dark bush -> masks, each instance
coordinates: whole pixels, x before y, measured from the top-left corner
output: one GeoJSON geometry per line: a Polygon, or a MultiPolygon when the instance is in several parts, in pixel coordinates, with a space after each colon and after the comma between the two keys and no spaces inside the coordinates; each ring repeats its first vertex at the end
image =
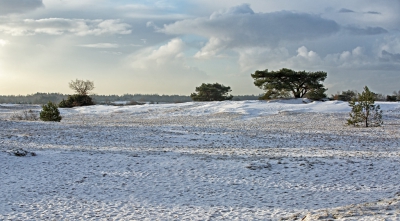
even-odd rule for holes
{"type": "Polygon", "coordinates": [[[60,113],[57,107],[54,103],[50,102],[48,102],[48,104],[42,106],[43,109],[40,113],[40,119],[43,121],[55,121],[60,122],[62,118],[60,115],[60,113]]]}
{"type": "Polygon", "coordinates": [[[25,150],[21,149],[14,149],[16,150],[12,150],[11,153],[12,154],[15,156],[21,157],[28,156],[36,156],[36,153],[32,152],[29,152],[25,150]]]}
{"type": "Polygon", "coordinates": [[[308,92],[305,95],[306,98],[313,100],[319,100],[323,99],[327,97],[325,93],[327,89],[323,88],[318,88],[320,89],[312,89],[308,92]]]}
{"type": "Polygon", "coordinates": [[[94,103],[92,100],[92,98],[87,95],[81,95],[77,94],[73,95],[69,95],[66,101],[64,99],[60,102],[58,106],[61,108],[70,108],[78,106],[85,106],[94,105],[94,103]]]}
{"type": "Polygon", "coordinates": [[[228,93],[232,91],[230,87],[218,83],[210,84],[203,83],[201,86],[195,88],[196,93],[193,93],[189,96],[191,97],[193,101],[217,101],[232,100],[233,96],[232,95],[228,95],[228,93]]]}
{"type": "Polygon", "coordinates": [[[393,102],[397,101],[397,97],[398,96],[394,95],[393,96],[387,95],[386,101],[390,101],[393,102]]]}

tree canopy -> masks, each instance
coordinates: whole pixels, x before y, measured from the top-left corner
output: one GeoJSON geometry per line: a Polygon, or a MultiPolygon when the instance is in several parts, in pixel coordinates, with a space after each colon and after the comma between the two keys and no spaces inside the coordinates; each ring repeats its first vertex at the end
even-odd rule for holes
{"type": "Polygon", "coordinates": [[[81,95],[87,95],[89,91],[93,90],[94,88],[94,83],[93,81],[85,80],[87,81],[76,79],[75,81],[71,81],[68,86],[78,94],[81,95]]]}
{"type": "Polygon", "coordinates": [[[254,84],[258,87],[262,89],[266,90],[266,96],[263,98],[272,98],[282,96],[287,96],[287,92],[292,93],[295,98],[301,98],[307,95],[308,92],[311,97],[315,98],[315,95],[322,96],[321,98],[326,97],[324,93],[326,90],[321,82],[322,82],[327,78],[327,73],[322,71],[313,72],[299,71],[295,71],[287,68],[283,68],[278,71],[268,71],[268,69],[261,71],[256,71],[251,76],[254,80],[254,84]]]}
{"type": "Polygon", "coordinates": [[[376,126],[380,126],[383,124],[382,117],[382,110],[380,110],[380,106],[374,104],[375,100],[375,93],[371,92],[367,86],[365,86],[364,91],[360,94],[358,94],[358,99],[354,98],[350,101],[349,100],[349,105],[352,109],[350,113],[350,117],[347,121],[347,124],[357,126],[365,125],[365,127],[376,126]]]}
{"type": "Polygon", "coordinates": [[[221,84],[217,83],[212,84],[208,83],[208,84],[203,83],[200,87],[196,87],[195,91],[198,93],[193,93],[189,96],[195,101],[217,101],[230,100],[234,97],[232,95],[228,95],[228,93],[232,91],[230,87],[229,86],[225,86],[221,84]]]}

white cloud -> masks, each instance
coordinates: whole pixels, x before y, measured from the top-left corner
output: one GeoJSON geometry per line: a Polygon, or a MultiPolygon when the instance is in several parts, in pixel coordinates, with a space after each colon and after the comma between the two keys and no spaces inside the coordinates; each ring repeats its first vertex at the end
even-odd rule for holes
{"type": "Polygon", "coordinates": [[[297,55],[290,58],[285,62],[290,68],[301,69],[307,69],[319,67],[323,64],[323,62],[320,56],[315,51],[309,50],[304,46],[301,46],[301,47],[297,49],[297,55]]]}
{"type": "Polygon", "coordinates": [[[289,58],[289,52],[286,47],[274,48],[274,49],[263,47],[252,47],[250,48],[244,48],[235,50],[239,55],[238,61],[242,72],[252,72],[255,70],[263,70],[267,68],[272,69],[278,69],[283,67],[284,65],[282,62],[289,58]]]}
{"type": "Polygon", "coordinates": [[[392,53],[400,53],[400,37],[398,32],[396,35],[386,36],[383,41],[380,45],[378,51],[379,54],[382,51],[386,51],[392,53]]]}
{"type": "Polygon", "coordinates": [[[273,49],[269,48],[253,48],[241,50],[237,50],[239,54],[239,63],[243,71],[256,70],[262,70],[267,68],[273,70],[283,68],[301,69],[308,70],[328,69],[337,68],[352,69],[363,68],[363,66],[369,66],[378,65],[378,60],[366,56],[363,48],[357,47],[350,51],[344,51],[340,53],[329,54],[322,58],[317,52],[308,49],[304,46],[302,46],[297,49],[297,54],[293,56],[289,56],[289,51],[285,48],[277,48],[273,49]]]}
{"type": "Polygon", "coordinates": [[[203,58],[207,59],[215,56],[221,51],[225,48],[226,48],[229,43],[230,40],[228,39],[223,39],[212,37],[211,37],[207,43],[201,50],[196,53],[194,57],[197,58],[203,58]]]}
{"type": "MultiPolygon", "coordinates": [[[[208,76],[201,70],[188,64],[187,59],[184,54],[185,44],[181,39],[176,38],[171,40],[166,44],[156,48],[151,47],[142,50],[130,56],[128,60],[133,73],[138,80],[150,82],[158,82],[158,88],[163,88],[169,91],[191,91],[200,81],[208,78],[208,76]]],[[[157,87],[154,85],[149,83],[149,87],[157,87]]]]}
{"type": "Polygon", "coordinates": [[[378,54],[380,61],[385,62],[392,62],[399,63],[400,61],[400,37],[396,35],[391,35],[393,36],[386,36],[385,38],[378,48],[378,54]]]}
{"type": "Polygon", "coordinates": [[[372,59],[374,58],[369,57],[364,53],[364,49],[361,47],[357,47],[350,51],[344,51],[340,53],[332,54],[327,55],[324,59],[324,65],[327,66],[335,67],[348,68],[352,69],[355,68],[362,68],[362,66],[366,65],[370,66],[371,65],[376,65],[377,60],[372,59]]]}
{"type": "Polygon", "coordinates": [[[95,48],[107,49],[112,48],[118,48],[119,46],[118,44],[106,43],[97,43],[95,44],[91,44],[79,45],[80,47],[95,48]]]}
{"type": "Polygon", "coordinates": [[[161,66],[169,64],[178,63],[183,61],[183,56],[184,42],[180,39],[174,39],[162,46],[156,49],[148,48],[143,50],[138,54],[133,56],[133,60],[132,66],[135,68],[145,69],[150,68],[157,66],[161,66]]]}
{"type": "Polygon", "coordinates": [[[4,46],[8,44],[8,41],[1,39],[0,40],[0,46],[4,46]]]}
{"type": "Polygon", "coordinates": [[[187,64],[186,59],[183,52],[185,47],[185,43],[181,39],[175,38],[166,44],[154,49],[155,48],[148,48],[144,49],[137,53],[129,57],[129,60],[133,62],[131,62],[131,67],[136,70],[140,70],[141,73],[145,73],[149,75],[156,75],[184,77],[206,77],[206,74],[202,71],[195,67],[193,67],[187,64]]]}
{"type": "Polygon", "coordinates": [[[181,4],[187,4],[187,2],[183,3],[177,0],[173,1],[149,1],[141,3],[132,4],[120,5],[116,7],[117,11],[123,15],[130,18],[134,18],[157,19],[157,20],[162,19],[182,19],[192,17],[192,15],[185,14],[185,11],[180,11],[179,9],[181,4]]]}
{"type": "Polygon", "coordinates": [[[329,54],[322,58],[319,54],[311,50],[309,50],[304,46],[297,49],[297,55],[292,57],[288,59],[285,63],[291,67],[295,68],[306,69],[312,68],[316,69],[320,68],[325,69],[337,68],[352,69],[363,68],[363,66],[368,66],[377,65],[378,60],[369,57],[365,55],[363,48],[357,47],[350,51],[344,51],[340,53],[329,54]]]}
{"type": "Polygon", "coordinates": [[[130,34],[131,32],[129,24],[123,23],[119,20],[106,20],[98,19],[94,20],[82,19],[49,18],[48,18],[46,19],[40,19],[36,20],[32,19],[26,19],[21,22],[16,22],[0,24],[0,31],[14,36],[33,35],[40,34],[38,33],[53,35],[72,34],[80,36],[95,35],[95,36],[109,34],[130,34]]]}

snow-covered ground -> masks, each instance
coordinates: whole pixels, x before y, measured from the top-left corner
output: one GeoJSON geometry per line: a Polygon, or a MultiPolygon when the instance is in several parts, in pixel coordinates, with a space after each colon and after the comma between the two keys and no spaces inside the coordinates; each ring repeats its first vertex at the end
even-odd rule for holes
{"type": "Polygon", "coordinates": [[[0,220],[281,220],[327,220],[331,219],[354,220],[400,220],[400,130],[400,103],[379,103],[384,111],[384,126],[375,128],[356,128],[344,125],[350,109],[347,103],[338,101],[308,102],[300,99],[268,102],[260,101],[238,101],[125,106],[93,106],[68,109],[60,109],[63,119],[60,123],[33,121],[11,121],[10,116],[25,109],[41,110],[40,106],[0,105],[0,220]],[[12,153],[19,148],[36,153],[36,156],[16,157],[12,153]]]}

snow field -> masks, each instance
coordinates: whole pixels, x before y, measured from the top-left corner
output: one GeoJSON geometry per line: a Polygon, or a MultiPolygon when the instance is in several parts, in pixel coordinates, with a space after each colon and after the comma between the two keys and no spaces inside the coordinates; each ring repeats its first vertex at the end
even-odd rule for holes
{"type": "Polygon", "coordinates": [[[94,106],[60,110],[64,118],[60,123],[9,121],[7,117],[20,106],[0,107],[0,196],[0,220],[198,220],[300,220],[304,218],[310,220],[336,218],[344,220],[375,220],[379,218],[393,220],[400,219],[400,207],[398,202],[400,153],[399,146],[400,105],[396,103],[382,104],[385,126],[377,128],[356,128],[344,126],[349,109],[344,102],[317,102],[306,104],[296,101],[271,102],[246,101],[240,102],[192,103],[164,105],[150,105],[123,107],[94,106]],[[21,148],[38,153],[33,157],[18,157],[10,155],[10,150],[21,148]]]}

